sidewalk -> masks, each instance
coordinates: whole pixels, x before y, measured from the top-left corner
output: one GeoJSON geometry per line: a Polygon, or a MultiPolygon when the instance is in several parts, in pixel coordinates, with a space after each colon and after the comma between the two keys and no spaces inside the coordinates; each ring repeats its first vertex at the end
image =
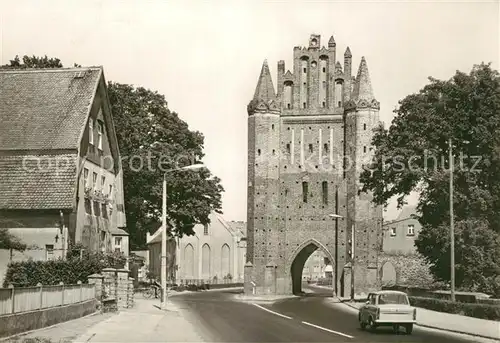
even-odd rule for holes
{"type": "MultiPolygon", "coordinates": [[[[457,333],[470,335],[500,341],[500,323],[496,321],[480,319],[471,317],[434,311],[421,308],[417,308],[417,325],[420,326],[457,333]]],[[[344,304],[358,310],[364,303],[351,302],[342,302],[344,304]]]]}
{"type": "Polygon", "coordinates": [[[174,302],[167,303],[167,310],[163,311],[158,308],[160,304],[159,299],[141,299],[139,298],[135,300],[134,308],[128,309],[121,309],[119,313],[112,317],[88,329],[85,333],[73,341],[76,343],[99,342],[205,342],[197,332],[198,328],[185,317],[183,316],[182,311],[174,302]]]}

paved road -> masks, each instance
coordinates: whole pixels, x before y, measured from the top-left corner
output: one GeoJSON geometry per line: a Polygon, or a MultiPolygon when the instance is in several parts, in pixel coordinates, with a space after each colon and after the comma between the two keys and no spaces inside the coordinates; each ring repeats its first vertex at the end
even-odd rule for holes
{"type": "Polygon", "coordinates": [[[171,299],[187,310],[199,324],[203,334],[207,337],[208,341],[219,342],[421,342],[452,343],[479,342],[474,337],[466,338],[423,328],[414,328],[412,335],[396,334],[389,328],[382,328],[373,333],[361,331],[357,321],[357,312],[343,304],[326,305],[330,291],[315,288],[315,294],[308,294],[302,297],[277,302],[273,304],[263,304],[257,305],[235,301],[233,297],[236,292],[204,292],[176,296],[171,299]]]}

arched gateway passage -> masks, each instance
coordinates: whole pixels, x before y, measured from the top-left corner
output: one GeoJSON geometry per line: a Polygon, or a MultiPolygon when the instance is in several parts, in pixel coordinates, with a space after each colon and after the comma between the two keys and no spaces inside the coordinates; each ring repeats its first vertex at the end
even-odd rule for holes
{"type": "MultiPolygon", "coordinates": [[[[310,239],[302,244],[296,249],[292,255],[291,266],[291,271],[292,290],[293,294],[300,294],[302,291],[302,275],[305,264],[308,259],[316,250],[320,249],[328,258],[332,264],[333,269],[333,273],[335,273],[336,268],[334,265],[334,260],[332,255],[325,246],[318,241],[314,239],[310,239]]],[[[336,279],[334,275],[334,280],[336,279]]]]}

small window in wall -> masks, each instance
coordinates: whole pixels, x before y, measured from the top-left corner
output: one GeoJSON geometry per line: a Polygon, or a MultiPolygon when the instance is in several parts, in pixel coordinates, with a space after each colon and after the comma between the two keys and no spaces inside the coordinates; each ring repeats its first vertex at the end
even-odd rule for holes
{"type": "Polygon", "coordinates": [[[408,229],[407,234],[409,236],[413,236],[415,233],[414,229],[414,225],[408,225],[408,229]]]}
{"type": "Polygon", "coordinates": [[[291,152],[290,144],[289,143],[287,144],[286,145],[287,154],[290,154],[291,152]]]}
{"type": "Polygon", "coordinates": [[[326,106],[326,102],[323,101],[322,103],[322,107],[325,108],[326,106]]]}
{"type": "Polygon", "coordinates": [[[392,237],[396,236],[396,228],[394,227],[390,229],[390,236],[392,237]]]}
{"type": "Polygon", "coordinates": [[[115,247],[121,247],[122,241],[122,237],[115,237],[114,241],[115,240],[114,244],[115,242],[115,247]]]}
{"type": "Polygon", "coordinates": [[[101,176],[101,187],[104,191],[104,189],[106,178],[105,176],[101,176]]]}
{"type": "Polygon", "coordinates": [[[54,257],[54,245],[45,245],[46,255],[46,260],[52,260],[54,257]]]}
{"type": "Polygon", "coordinates": [[[204,235],[208,235],[209,233],[208,225],[205,225],[204,228],[204,235]]]}
{"type": "Polygon", "coordinates": [[[323,204],[326,205],[328,204],[328,183],[327,181],[323,181],[322,184],[322,194],[323,204]]]}
{"type": "Polygon", "coordinates": [[[367,150],[365,145],[363,148],[363,151],[365,154],[367,150]]]}
{"type": "Polygon", "coordinates": [[[306,107],[306,103],[304,101],[303,106],[304,110],[306,107]]]}
{"type": "Polygon", "coordinates": [[[102,122],[98,121],[98,148],[99,150],[103,150],[102,143],[103,137],[103,126],[102,122]]]}
{"type": "Polygon", "coordinates": [[[327,153],[329,152],[329,148],[328,143],[324,143],[323,148],[324,152],[327,153]]]}
{"type": "Polygon", "coordinates": [[[363,129],[366,130],[366,124],[367,123],[363,124],[363,129]]]}
{"type": "Polygon", "coordinates": [[[274,124],[271,125],[272,130],[274,130],[274,124]]]}
{"type": "Polygon", "coordinates": [[[85,187],[89,187],[89,170],[86,168],[84,168],[84,177],[85,187]]]}
{"type": "Polygon", "coordinates": [[[287,105],[288,110],[289,109],[291,108],[291,104],[289,102],[287,105]]]}
{"type": "Polygon", "coordinates": [[[303,68],[303,72],[306,73],[307,72],[307,68],[303,68]]]}
{"type": "Polygon", "coordinates": [[[302,185],[303,201],[305,203],[307,203],[308,199],[308,182],[304,181],[303,183],[302,181],[302,185]]]}
{"type": "Polygon", "coordinates": [[[113,188],[113,187],[111,184],[109,187],[109,196],[111,196],[113,188]]]}
{"type": "Polygon", "coordinates": [[[323,72],[326,72],[326,68],[324,66],[322,69],[323,72]]]}
{"type": "Polygon", "coordinates": [[[107,208],[105,203],[104,203],[102,204],[101,205],[101,210],[102,216],[104,219],[108,219],[108,213],[107,208]]]}
{"type": "Polygon", "coordinates": [[[309,152],[312,153],[313,153],[313,144],[309,144],[309,152]]]}
{"type": "Polygon", "coordinates": [[[89,119],[89,144],[93,145],[94,143],[94,130],[93,132],[94,123],[93,119],[89,119]]]}
{"type": "Polygon", "coordinates": [[[261,154],[261,149],[259,149],[257,151],[259,157],[261,154]]]}
{"type": "Polygon", "coordinates": [[[98,176],[96,172],[93,172],[93,185],[91,185],[95,188],[93,189],[97,188],[97,176],[98,176]]]}
{"type": "Polygon", "coordinates": [[[341,107],[341,101],[338,101],[338,107],[341,107]]]}

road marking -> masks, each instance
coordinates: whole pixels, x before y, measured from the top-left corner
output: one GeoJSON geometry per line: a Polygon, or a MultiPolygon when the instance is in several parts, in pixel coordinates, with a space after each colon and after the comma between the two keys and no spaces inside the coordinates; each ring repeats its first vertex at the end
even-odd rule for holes
{"type": "Polygon", "coordinates": [[[320,326],[303,321],[302,322],[302,323],[319,329],[335,334],[349,338],[354,338],[354,337],[343,333],[328,329],[320,326]]]}
{"type": "Polygon", "coordinates": [[[292,319],[291,317],[275,312],[264,307],[257,304],[252,304],[259,308],[263,310],[278,316],[288,319],[292,319]]]}

